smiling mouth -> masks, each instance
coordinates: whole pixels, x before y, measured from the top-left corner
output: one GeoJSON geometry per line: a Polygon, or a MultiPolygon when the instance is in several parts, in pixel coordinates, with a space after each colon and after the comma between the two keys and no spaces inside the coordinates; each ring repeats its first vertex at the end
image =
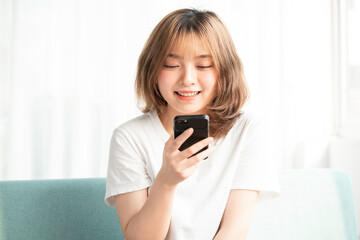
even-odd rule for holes
{"type": "Polygon", "coordinates": [[[179,92],[175,91],[175,93],[183,97],[190,97],[198,95],[200,92],[201,91],[191,92],[179,92]]]}

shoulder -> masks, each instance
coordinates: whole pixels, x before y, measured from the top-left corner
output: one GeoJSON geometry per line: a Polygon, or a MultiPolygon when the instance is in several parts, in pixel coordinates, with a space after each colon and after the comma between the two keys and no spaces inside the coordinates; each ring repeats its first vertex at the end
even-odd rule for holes
{"type": "Polygon", "coordinates": [[[234,125],[232,129],[233,130],[234,130],[237,132],[242,131],[240,132],[247,131],[254,131],[260,127],[264,124],[264,121],[262,116],[256,113],[250,112],[242,112],[238,119],[234,125]]]}
{"type": "Polygon", "coordinates": [[[154,128],[151,127],[152,121],[152,113],[148,112],[127,121],[115,128],[113,132],[113,137],[118,139],[121,138],[130,139],[134,139],[141,138],[145,132],[150,130],[154,128]]]}
{"type": "Polygon", "coordinates": [[[123,123],[116,128],[115,127],[114,132],[134,132],[141,131],[141,129],[146,128],[147,128],[147,126],[151,124],[152,113],[150,112],[148,112],[127,121],[123,123]]]}
{"type": "Polygon", "coordinates": [[[256,113],[250,112],[242,112],[233,126],[225,138],[228,139],[235,144],[236,143],[244,142],[248,142],[253,136],[260,132],[260,133],[265,131],[262,130],[264,124],[263,117],[260,115],[256,113]]]}

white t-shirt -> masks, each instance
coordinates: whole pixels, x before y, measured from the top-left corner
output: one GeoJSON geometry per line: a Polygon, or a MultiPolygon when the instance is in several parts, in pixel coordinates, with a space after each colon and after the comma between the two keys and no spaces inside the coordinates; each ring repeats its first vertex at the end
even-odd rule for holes
{"type": "MultiPolygon", "coordinates": [[[[276,169],[268,160],[262,134],[260,121],[247,113],[243,113],[225,137],[215,142],[216,149],[208,158],[199,163],[198,168],[189,178],[178,184],[175,194],[170,228],[166,239],[172,240],[183,239],[212,239],[216,233],[222,218],[229,194],[231,189],[247,189],[260,191],[260,201],[278,196],[280,192],[276,169]]],[[[159,118],[155,112],[149,112],[127,122],[115,129],[111,141],[105,200],[108,205],[114,206],[114,195],[125,193],[147,188],[150,194],[152,183],[161,167],[164,145],[170,136],[163,127],[159,118]]]]}

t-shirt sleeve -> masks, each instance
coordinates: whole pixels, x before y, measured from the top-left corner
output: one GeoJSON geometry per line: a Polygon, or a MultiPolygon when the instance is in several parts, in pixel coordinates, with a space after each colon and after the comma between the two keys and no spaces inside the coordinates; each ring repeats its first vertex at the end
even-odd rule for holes
{"type": "Polygon", "coordinates": [[[114,130],[111,140],[107,176],[106,187],[105,202],[110,206],[115,206],[114,197],[115,196],[122,193],[132,192],[146,188],[150,186],[152,182],[146,168],[146,161],[141,157],[137,147],[136,149],[137,144],[127,131],[124,129],[118,128],[114,130]]]}
{"type": "Polygon", "coordinates": [[[276,163],[269,157],[267,149],[266,138],[264,122],[258,119],[250,119],[247,124],[244,139],[240,145],[240,149],[239,160],[232,185],[232,189],[241,189],[256,190],[260,192],[259,198],[259,202],[279,196],[281,192],[278,179],[278,173],[276,169],[276,163]]]}

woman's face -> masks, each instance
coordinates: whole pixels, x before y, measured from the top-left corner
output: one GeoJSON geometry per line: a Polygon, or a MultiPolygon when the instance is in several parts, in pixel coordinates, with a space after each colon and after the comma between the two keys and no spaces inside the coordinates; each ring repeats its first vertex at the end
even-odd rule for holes
{"type": "Polygon", "coordinates": [[[181,42],[172,47],[169,54],[166,58],[164,65],[160,71],[158,76],[158,80],[157,84],[161,94],[168,104],[164,114],[172,117],[178,115],[206,114],[207,112],[206,107],[213,98],[217,80],[217,75],[211,55],[209,51],[202,43],[198,37],[194,37],[188,36],[181,42]]]}

